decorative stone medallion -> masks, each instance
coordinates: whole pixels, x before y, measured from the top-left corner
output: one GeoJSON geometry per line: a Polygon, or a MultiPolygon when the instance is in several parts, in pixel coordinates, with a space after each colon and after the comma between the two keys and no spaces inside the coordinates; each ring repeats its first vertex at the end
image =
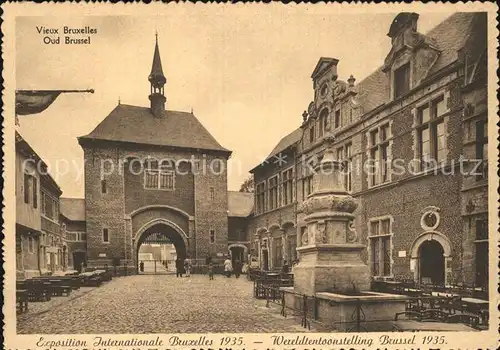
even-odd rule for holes
{"type": "Polygon", "coordinates": [[[421,226],[424,231],[431,231],[436,230],[440,223],[440,209],[436,207],[428,207],[424,209],[424,212],[421,218],[421,226]]]}

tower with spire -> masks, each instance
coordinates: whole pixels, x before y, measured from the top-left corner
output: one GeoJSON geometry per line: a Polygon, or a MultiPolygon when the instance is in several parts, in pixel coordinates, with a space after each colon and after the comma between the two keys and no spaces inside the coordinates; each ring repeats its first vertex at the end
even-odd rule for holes
{"type": "Polygon", "coordinates": [[[84,151],[85,162],[85,212],[87,243],[86,249],[87,267],[124,266],[128,273],[139,271],[139,251],[142,243],[151,242],[150,235],[166,237],[174,244],[177,257],[201,259],[211,254],[225,254],[228,250],[228,231],[227,161],[232,152],[220,145],[192,112],[175,110],[165,107],[166,100],[164,89],[167,80],[163,72],[158,42],[156,37],[152,66],[148,79],[150,83],[149,106],[137,106],[126,104],[121,101],[91,133],[77,138],[84,151]],[[218,171],[194,171],[190,161],[179,161],[188,157],[212,165],[218,166],[218,171]],[[103,172],[97,159],[110,159],[111,156],[117,164],[124,164],[120,171],[103,172]],[[132,164],[150,165],[142,166],[139,172],[132,164]],[[208,234],[216,231],[216,240],[208,234]]]}
{"type": "Polygon", "coordinates": [[[165,108],[166,98],[164,94],[164,86],[166,83],[166,78],[163,73],[158,43],[158,35],[159,34],[155,33],[156,39],[155,47],[151,72],[148,78],[150,85],[150,94],[149,96],[151,112],[156,117],[165,117],[165,108]]]}

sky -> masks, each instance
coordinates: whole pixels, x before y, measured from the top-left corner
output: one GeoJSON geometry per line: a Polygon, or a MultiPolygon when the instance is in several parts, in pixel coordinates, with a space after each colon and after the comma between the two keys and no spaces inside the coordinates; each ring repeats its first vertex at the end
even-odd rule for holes
{"type": "MultiPolygon", "coordinates": [[[[339,79],[345,80],[352,74],[358,82],[379,67],[390,50],[390,40],[387,33],[396,13],[372,13],[344,14],[321,7],[307,9],[280,7],[204,7],[170,7],[167,13],[155,16],[18,17],[16,23],[16,88],[34,90],[59,89],[95,89],[95,94],[63,94],[45,111],[37,115],[20,116],[18,130],[48,165],[51,173],[63,191],[63,197],[84,197],[83,152],[76,138],[88,134],[115,108],[119,100],[125,104],[149,106],[149,76],[157,30],[163,70],[167,78],[165,89],[168,110],[192,111],[222,146],[233,151],[231,158],[235,170],[228,175],[228,190],[237,190],[249,175],[248,171],[263,161],[280,139],[298,127],[302,119],[301,115],[313,98],[311,74],[321,56],[337,58],[339,79]],[[90,26],[97,29],[89,45],[46,45],[36,29],[41,26],[54,28],[90,26]]],[[[452,13],[420,13],[418,32],[426,33],[452,13]]]]}

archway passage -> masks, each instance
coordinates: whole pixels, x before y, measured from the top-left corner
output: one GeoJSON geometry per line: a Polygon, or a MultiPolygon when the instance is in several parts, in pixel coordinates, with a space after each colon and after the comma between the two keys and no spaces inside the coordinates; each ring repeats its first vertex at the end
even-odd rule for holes
{"type": "Polygon", "coordinates": [[[139,274],[155,274],[176,273],[175,259],[179,259],[184,260],[187,255],[187,250],[185,242],[181,234],[171,227],[163,223],[159,223],[147,228],[141,235],[137,243],[136,252],[137,270],[139,274]]]}
{"type": "Polygon", "coordinates": [[[244,252],[244,248],[239,246],[232,246],[234,247],[230,247],[231,254],[231,258],[233,265],[234,266],[235,266],[235,262],[238,261],[241,263],[244,263],[246,259],[245,260],[244,252]]]}
{"type": "Polygon", "coordinates": [[[429,240],[421,243],[419,250],[420,272],[420,282],[425,284],[430,282],[434,285],[444,285],[445,279],[445,267],[444,250],[441,244],[435,240],[429,240]]]}
{"type": "Polygon", "coordinates": [[[82,272],[82,268],[85,264],[86,260],[86,254],[85,252],[77,251],[72,253],[73,261],[73,269],[77,271],[80,273],[82,272]]]}

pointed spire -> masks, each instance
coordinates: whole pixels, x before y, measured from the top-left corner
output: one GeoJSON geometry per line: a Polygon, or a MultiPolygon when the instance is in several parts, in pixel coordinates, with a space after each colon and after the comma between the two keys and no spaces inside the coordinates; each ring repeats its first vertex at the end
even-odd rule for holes
{"type": "Polygon", "coordinates": [[[163,73],[160,55],[159,52],[158,38],[158,34],[156,31],[155,35],[156,39],[152,67],[151,72],[148,78],[151,85],[151,93],[149,96],[151,103],[151,111],[154,116],[159,117],[163,117],[165,114],[165,106],[166,98],[164,95],[164,86],[166,82],[166,78],[163,73]]]}
{"type": "Polygon", "coordinates": [[[155,34],[156,40],[154,53],[152,67],[151,72],[148,79],[155,87],[159,87],[164,85],[166,83],[166,79],[163,72],[159,50],[158,39],[158,33],[156,32],[155,34]]]}

